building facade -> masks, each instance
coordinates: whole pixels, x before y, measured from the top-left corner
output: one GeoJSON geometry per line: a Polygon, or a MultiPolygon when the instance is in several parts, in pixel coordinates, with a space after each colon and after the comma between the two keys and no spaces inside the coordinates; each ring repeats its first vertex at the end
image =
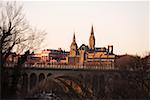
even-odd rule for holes
{"type": "Polygon", "coordinates": [[[107,49],[106,47],[95,47],[95,39],[93,26],[92,26],[90,35],[89,40],[89,45],[82,44],[79,48],[78,48],[75,38],[75,34],[74,32],[73,39],[73,40],[70,47],[70,53],[68,57],[66,58],[66,62],[67,64],[78,65],[88,65],[92,66],[93,65],[110,66],[114,66],[115,55],[113,53],[113,45],[108,45],[107,49]]]}
{"type": "Polygon", "coordinates": [[[26,63],[29,64],[66,64],[66,58],[69,54],[69,52],[63,51],[60,47],[58,50],[52,49],[45,49],[43,50],[39,53],[32,53],[28,56],[27,61],[26,63]]]}
{"type": "Polygon", "coordinates": [[[115,54],[114,56],[113,49],[113,45],[108,45],[108,47],[95,47],[95,41],[94,30],[93,26],[92,26],[89,38],[89,45],[82,44],[79,48],[76,42],[75,32],[73,35],[73,39],[72,42],[70,46],[70,50],[69,52],[61,50],[61,48],[57,49],[59,50],[51,49],[45,49],[43,50],[39,53],[32,53],[29,55],[27,63],[33,64],[37,63],[56,64],[61,64],[78,65],[86,65],[93,66],[97,65],[104,66],[114,66],[115,54]]]}

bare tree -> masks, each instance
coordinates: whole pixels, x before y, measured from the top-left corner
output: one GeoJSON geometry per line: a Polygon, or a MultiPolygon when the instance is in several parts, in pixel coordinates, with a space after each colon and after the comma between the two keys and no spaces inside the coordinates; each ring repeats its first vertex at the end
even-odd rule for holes
{"type": "Polygon", "coordinates": [[[25,18],[24,14],[22,12],[23,6],[18,6],[16,2],[4,2],[0,5],[2,5],[0,9],[0,40],[1,38],[0,46],[0,50],[2,57],[2,63],[4,63],[10,54],[13,50],[16,52],[20,53],[30,49],[36,48],[43,40],[45,33],[45,32],[34,29],[34,30],[30,27],[25,18]]]}
{"type": "Polygon", "coordinates": [[[12,95],[15,95],[16,91],[17,91],[17,86],[19,79],[21,75],[21,68],[20,66],[25,62],[29,52],[27,52],[18,59],[18,62],[16,66],[14,66],[14,69],[12,77],[12,84],[9,89],[8,85],[8,77],[4,77],[8,75],[4,69],[4,64],[5,64],[7,59],[11,53],[12,52],[22,53],[26,51],[36,49],[34,48],[39,47],[39,44],[42,43],[43,39],[44,39],[45,33],[44,31],[40,31],[36,29],[32,29],[30,25],[28,23],[25,18],[25,16],[22,12],[23,10],[23,6],[17,5],[17,2],[1,2],[0,5],[0,57],[1,55],[0,59],[1,79],[0,80],[3,80],[2,85],[2,89],[3,87],[2,93],[7,96],[9,96],[8,92],[12,95]],[[11,93],[15,93],[13,94],[11,94],[11,93]]]}

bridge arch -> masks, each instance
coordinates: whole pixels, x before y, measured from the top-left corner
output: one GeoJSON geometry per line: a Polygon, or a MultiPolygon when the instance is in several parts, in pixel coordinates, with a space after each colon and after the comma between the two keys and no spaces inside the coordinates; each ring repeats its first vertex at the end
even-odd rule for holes
{"type": "Polygon", "coordinates": [[[98,77],[98,82],[97,95],[99,97],[104,97],[105,95],[105,78],[104,74],[100,74],[98,77]]]}
{"type": "Polygon", "coordinates": [[[27,91],[28,87],[28,74],[27,73],[23,73],[22,77],[23,76],[22,88],[25,93],[27,93],[28,89],[27,91]]]}
{"type": "Polygon", "coordinates": [[[39,82],[45,79],[45,77],[44,73],[40,73],[39,76],[39,81],[38,79],[39,82]]]}
{"type": "Polygon", "coordinates": [[[36,85],[37,81],[37,75],[35,73],[31,73],[30,78],[30,89],[31,89],[36,85]]]}
{"type": "Polygon", "coordinates": [[[47,76],[48,77],[52,75],[52,73],[48,73],[47,76]]]}
{"type": "Polygon", "coordinates": [[[95,95],[98,95],[96,94],[99,89],[99,79],[98,75],[93,75],[92,80],[92,88],[95,95]]]}

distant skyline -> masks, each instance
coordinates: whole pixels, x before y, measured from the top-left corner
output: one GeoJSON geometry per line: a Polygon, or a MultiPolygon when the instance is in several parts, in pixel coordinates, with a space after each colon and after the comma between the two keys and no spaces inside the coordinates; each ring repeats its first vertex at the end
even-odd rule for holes
{"type": "Polygon", "coordinates": [[[76,36],[76,41],[79,48],[83,44],[89,45],[89,38],[92,24],[94,28],[94,32],[96,40],[96,47],[106,47],[109,45],[114,45],[114,54],[126,54],[124,53],[142,55],[149,51],[150,51],[150,47],[149,22],[149,2],[147,1],[142,2],[140,1],[135,2],[131,1],[126,2],[124,1],[118,2],[120,1],[106,1],[108,2],[100,1],[79,1],[75,2],[75,1],[70,2],[62,1],[55,1],[57,2],[51,1],[25,1],[21,2],[24,7],[24,12],[29,23],[32,26],[45,31],[47,35],[44,42],[45,46],[41,49],[56,49],[61,48],[64,50],[70,50],[70,47],[74,31],[76,36]]]}

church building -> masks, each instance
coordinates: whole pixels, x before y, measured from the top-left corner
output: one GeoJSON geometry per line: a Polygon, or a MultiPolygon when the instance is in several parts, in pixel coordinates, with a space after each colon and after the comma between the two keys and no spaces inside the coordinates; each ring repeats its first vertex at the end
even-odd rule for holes
{"type": "Polygon", "coordinates": [[[92,66],[93,64],[93,66],[97,65],[102,66],[106,66],[113,67],[114,65],[115,55],[113,53],[113,47],[112,45],[108,45],[107,49],[106,47],[95,47],[95,39],[93,26],[92,26],[90,35],[89,40],[89,45],[82,44],[78,49],[78,47],[76,42],[75,33],[74,33],[72,42],[70,47],[70,51],[69,55],[66,59],[67,64],[74,65],[87,65],[92,66]]]}

